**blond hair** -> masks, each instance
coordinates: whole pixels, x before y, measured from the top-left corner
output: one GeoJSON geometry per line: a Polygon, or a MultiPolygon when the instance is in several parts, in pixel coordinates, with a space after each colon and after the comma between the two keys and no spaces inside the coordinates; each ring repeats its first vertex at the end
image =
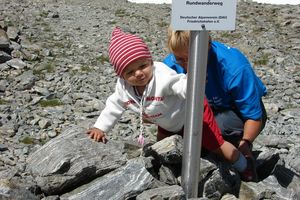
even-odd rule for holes
{"type": "Polygon", "coordinates": [[[188,31],[174,31],[169,25],[168,32],[168,38],[167,43],[169,51],[173,53],[176,52],[180,51],[183,49],[188,49],[189,45],[190,32],[188,31]]]}
{"type": "MultiPolygon", "coordinates": [[[[171,26],[169,26],[168,31],[168,37],[167,42],[168,48],[171,53],[177,52],[188,49],[189,47],[189,45],[190,31],[178,31],[172,30],[171,26]]],[[[212,41],[210,34],[209,36],[209,41],[208,43],[210,49],[211,39],[212,41]]]]}

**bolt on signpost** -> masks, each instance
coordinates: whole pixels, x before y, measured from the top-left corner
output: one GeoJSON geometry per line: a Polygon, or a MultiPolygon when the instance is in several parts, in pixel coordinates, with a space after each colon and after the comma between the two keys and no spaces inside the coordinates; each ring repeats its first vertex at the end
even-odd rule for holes
{"type": "Polygon", "coordinates": [[[171,25],[174,30],[190,30],[188,73],[186,111],[186,117],[184,131],[184,142],[182,168],[182,186],[187,198],[194,198],[198,197],[198,180],[200,168],[200,161],[202,137],[203,111],[203,101],[205,94],[206,70],[207,65],[208,45],[209,37],[208,30],[234,30],[235,28],[236,6],[237,0],[172,0],[172,20],[171,25]]]}

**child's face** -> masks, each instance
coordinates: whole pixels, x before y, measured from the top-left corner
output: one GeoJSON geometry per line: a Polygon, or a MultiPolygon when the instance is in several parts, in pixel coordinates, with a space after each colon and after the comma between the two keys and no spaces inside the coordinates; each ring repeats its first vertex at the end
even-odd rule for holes
{"type": "Polygon", "coordinates": [[[123,79],[129,84],[133,86],[146,86],[150,81],[153,75],[153,64],[152,60],[148,59],[138,59],[130,64],[126,67],[122,74],[123,79]]]}

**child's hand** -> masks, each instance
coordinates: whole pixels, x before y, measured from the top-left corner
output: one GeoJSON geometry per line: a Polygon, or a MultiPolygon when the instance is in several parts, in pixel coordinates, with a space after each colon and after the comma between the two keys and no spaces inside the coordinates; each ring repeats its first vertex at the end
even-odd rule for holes
{"type": "Polygon", "coordinates": [[[91,139],[93,139],[98,142],[101,142],[106,143],[107,141],[107,140],[103,131],[97,128],[91,128],[85,133],[89,135],[91,139]]]}

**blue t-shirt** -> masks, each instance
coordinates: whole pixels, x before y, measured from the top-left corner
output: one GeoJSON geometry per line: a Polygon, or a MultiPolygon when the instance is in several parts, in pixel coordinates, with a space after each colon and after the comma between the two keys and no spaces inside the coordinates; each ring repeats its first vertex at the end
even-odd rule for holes
{"type": "MultiPolygon", "coordinates": [[[[256,120],[261,118],[262,114],[261,101],[261,97],[267,93],[267,89],[259,78],[257,77],[248,60],[238,49],[227,46],[219,42],[213,41],[211,43],[211,47],[208,54],[207,75],[207,79],[205,93],[210,105],[216,109],[238,109],[244,119],[251,119],[256,120]]],[[[176,63],[176,60],[173,54],[169,54],[164,60],[163,62],[178,73],[185,73],[184,69],[176,63]]]]}
{"type": "Polygon", "coordinates": [[[174,70],[179,74],[182,73],[186,73],[186,71],[183,67],[176,63],[176,59],[174,55],[175,54],[170,53],[163,61],[167,66],[174,70]]]}

